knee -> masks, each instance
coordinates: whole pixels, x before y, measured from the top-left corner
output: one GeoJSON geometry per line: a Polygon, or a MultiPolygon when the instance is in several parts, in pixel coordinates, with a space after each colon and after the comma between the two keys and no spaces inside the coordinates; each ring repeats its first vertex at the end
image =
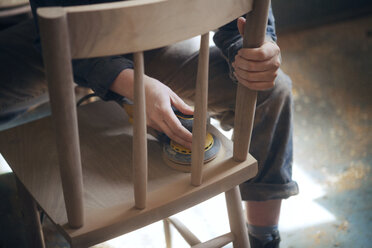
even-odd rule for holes
{"type": "Polygon", "coordinates": [[[292,82],[289,76],[285,74],[282,70],[279,70],[279,72],[275,82],[275,86],[273,92],[273,94],[278,96],[280,99],[284,100],[288,100],[292,101],[292,82]]]}
{"type": "Polygon", "coordinates": [[[275,105],[280,106],[287,105],[289,108],[292,104],[292,82],[289,76],[284,73],[283,71],[279,70],[279,72],[275,82],[275,86],[272,90],[267,97],[271,99],[271,101],[275,103],[275,105]]]}
{"type": "Polygon", "coordinates": [[[275,82],[275,86],[271,90],[259,92],[257,100],[257,107],[256,116],[258,116],[262,111],[262,115],[265,115],[270,112],[281,112],[285,109],[290,113],[292,109],[292,82],[288,75],[286,75],[283,71],[279,70],[279,72],[275,82]]]}

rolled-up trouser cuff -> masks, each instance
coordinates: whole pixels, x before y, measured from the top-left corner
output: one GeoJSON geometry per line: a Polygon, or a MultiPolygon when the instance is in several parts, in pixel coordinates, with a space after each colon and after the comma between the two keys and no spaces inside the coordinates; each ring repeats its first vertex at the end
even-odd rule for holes
{"type": "Polygon", "coordinates": [[[293,181],[285,184],[274,184],[254,183],[246,182],[240,185],[241,196],[243,201],[263,201],[279,199],[285,199],[290,197],[299,193],[297,182],[293,181]]]}

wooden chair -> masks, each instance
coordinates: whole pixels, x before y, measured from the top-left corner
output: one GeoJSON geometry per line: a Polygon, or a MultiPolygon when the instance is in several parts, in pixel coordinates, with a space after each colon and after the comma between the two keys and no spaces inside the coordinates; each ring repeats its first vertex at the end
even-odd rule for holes
{"type": "MultiPolygon", "coordinates": [[[[216,159],[203,166],[203,144],[206,131],[207,93],[209,46],[208,32],[254,9],[248,16],[246,33],[248,38],[244,40],[244,47],[258,47],[264,39],[269,1],[233,0],[138,0],[85,6],[42,8],[38,9],[38,13],[44,60],[53,115],[0,133],[0,151],[10,165],[19,181],[21,190],[32,205],[34,221],[41,231],[36,209],[37,205],[46,213],[73,247],[84,247],[96,244],[166,218],[225,191],[231,232],[206,242],[201,243],[175,219],[166,219],[166,228],[170,222],[181,232],[192,247],[220,247],[230,242],[236,247],[249,247],[238,185],[254,176],[257,171],[257,162],[248,153],[255,103],[255,93],[242,86],[238,87],[236,111],[234,145],[212,126],[207,128],[220,139],[223,147],[216,159]],[[166,166],[161,156],[161,146],[155,141],[147,138],[146,131],[145,101],[142,77],[144,72],[143,51],[167,45],[202,34],[196,90],[191,180],[189,174],[176,171],[166,166]],[[109,102],[97,102],[83,106],[76,110],[74,98],[71,59],[94,57],[134,52],[135,75],[134,126],[129,125],[124,111],[117,104],[109,102]]],[[[42,244],[42,233],[36,231],[37,238],[42,244]]]]}

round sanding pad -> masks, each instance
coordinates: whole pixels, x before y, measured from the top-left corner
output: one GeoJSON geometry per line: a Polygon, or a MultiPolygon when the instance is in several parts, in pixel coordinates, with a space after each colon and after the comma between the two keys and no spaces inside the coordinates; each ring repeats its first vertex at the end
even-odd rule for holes
{"type": "MultiPolygon", "coordinates": [[[[172,143],[167,143],[163,145],[163,150],[165,157],[175,163],[183,165],[190,167],[191,161],[191,153],[187,152],[187,150],[185,151],[176,151],[175,147],[170,144],[172,143]]],[[[218,152],[219,152],[221,145],[220,141],[212,134],[207,134],[212,137],[212,143],[208,145],[205,149],[204,156],[204,163],[210,161],[216,157],[218,152]]]]}

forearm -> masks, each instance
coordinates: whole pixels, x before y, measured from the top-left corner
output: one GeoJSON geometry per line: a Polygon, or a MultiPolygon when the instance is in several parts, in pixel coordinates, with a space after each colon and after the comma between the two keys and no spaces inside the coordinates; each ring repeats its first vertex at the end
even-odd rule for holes
{"type": "Polygon", "coordinates": [[[96,94],[104,100],[117,100],[121,99],[124,95],[111,89],[112,85],[120,74],[125,70],[132,69],[134,64],[129,60],[121,56],[111,56],[107,57],[95,58],[90,59],[72,60],[74,78],[75,82],[82,86],[88,87],[92,89],[96,94]]]}
{"type": "Polygon", "coordinates": [[[115,79],[111,85],[109,89],[114,92],[125,97],[130,100],[133,101],[134,97],[134,73],[133,69],[126,69],[122,71],[121,71],[117,77],[115,79]]]}

